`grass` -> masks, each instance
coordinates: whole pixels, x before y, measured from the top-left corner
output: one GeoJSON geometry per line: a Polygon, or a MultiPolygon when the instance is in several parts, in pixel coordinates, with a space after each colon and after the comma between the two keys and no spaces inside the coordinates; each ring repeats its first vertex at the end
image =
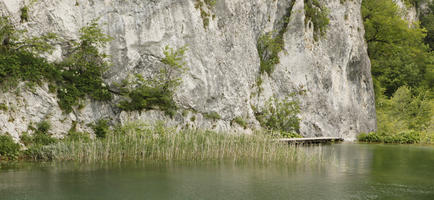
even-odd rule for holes
{"type": "Polygon", "coordinates": [[[189,130],[185,130],[177,131],[173,129],[167,128],[162,125],[152,126],[136,123],[132,123],[124,126],[115,128],[104,138],[77,142],[77,140],[63,140],[55,144],[49,145],[39,149],[35,158],[44,160],[65,161],[94,162],[99,162],[103,161],[114,162],[146,160],[151,161],[221,161],[225,160],[242,161],[253,161],[263,163],[275,162],[284,163],[289,163],[308,162],[316,160],[322,160],[322,151],[317,151],[309,152],[305,149],[301,147],[290,146],[287,144],[277,142],[271,137],[262,134],[248,135],[222,134],[209,131],[189,130]]]}

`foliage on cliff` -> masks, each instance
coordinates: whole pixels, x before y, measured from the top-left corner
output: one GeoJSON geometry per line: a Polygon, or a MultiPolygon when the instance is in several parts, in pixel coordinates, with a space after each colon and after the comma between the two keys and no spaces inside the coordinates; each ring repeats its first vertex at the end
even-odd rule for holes
{"type": "Polygon", "coordinates": [[[196,0],[195,7],[197,9],[200,11],[200,14],[203,21],[203,25],[204,29],[207,29],[209,25],[210,21],[210,18],[214,19],[216,15],[212,14],[211,13],[211,12],[216,4],[218,2],[215,0],[196,0]]]}
{"type": "Polygon", "coordinates": [[[108,68],[107,55],[99,51],[99,49],[106,47],[107,42],[111,41],[111,37],[105,35],[99,27],[96,21],[92,21],[88,26],[84,27],[80,30],[80,38],[78,42],[73,42],[69,52],[67,53],[67,57],[61,62],[57,64],[57,69],[61,72],[55,79],[58,86],[57,92],[59,99],[59,106],[67,112],[71,112],[73,106],[80,106],[80,101],[87,97],[99,101],[106,101],[111,100],[112,96],[102,77],[104,73],[108,68]]]}
{"type": "Polygon", "coordinates": [[[51,52],[53,48],[50,44],[52,42],[56,39],[56,35],[52,34],[48,34],[38,37],[28,37],[25,30],[16,30],[7,17],[0,17],[0,85],[4,91],[16,86],[21,81],[27,81],[32,84],[39,84],[43,81],[49,79],[53,70],[54,66],[38,55],[38,54],[51,52]]]}
{"type": "Polygon", "coordinates": [[[329,11],[324,5],[319,2],[319,0],[304,0],[305,6],[305,8],[304,6],[306,18],[305,16],[305,23],[307,26],[310,21],[313,25],[314,33],[314,37],[315,41],[318,41],[320,37],[325,35],[327,27],[330,22],[328,15],[329,15],[329,11]]]}
{"type": "Polygon", "coordinates": [[[0,20],[0,84],[4,90],[11,90],[20,82],[26,82],[31,86],[35,84],[49,83],[50,91],[56,92],[59,99],[59,105],[67,114],[72,111],[73,106],[79,106],[82,99],[88,97],[94,100],[102,101],[111,99],[111,95],[104,83],[102,76],[109,64],[106,60],[107,56],[98,50],[103,48],[110,39],[107,35],[103,34],[96,21],[92,21],[88,26],[84,27],[80,30],[81,35],[79,41],[70,41],[70,46],[63,61],[51,63],[45,58],[39,55],[49,54],[52,52],[54,44],[64,42],[54,34],[50,33],[37,37],[28,37],[25,30],[17,30],[7,18],[3,17],[0,20]]]}
{"type": "Polygon", "coordinates": [[[390,136],[395,139],[389,141],[395,141],[397,135],[415,133],[420,143],[423,139],[430,143],[434,139],[433,120],[434,105],[433,100],[434,66],[434,55],[426,42],[426,30],[418,24],[409,25],[402,17],[396,4],[391,0],[364,0],[362,6],[362,11],[366,32],[365,37],[368,44],[368,51],[372,64],[372,72],[375,88],[378,125],[378,138],[384,138],[390,136]]]}
{"type": "Polygon", "coordinates": [[[371,0],[365,0],[362,7],[364,23],[366,31],[365,36],[369,46],[368,51],[370,57],[372,61],[372,71],[374,78],[385,90],[386,96],[390,97],[400,87],[406,85],[413,88],[422,87],[428,87],[430,83],[432,84],[434,74],[432,74],[433,60],[432,53],[424,42],[426,34],[424,30],[417,24],[413,27],[403,20],[399,14],[398,8],[392,0],[381,0],[377,1],[371,0]]]}
{"type": "Polygon", "coordinates": [[[432,1],[432,2],[428,4],[428,8],[425,12],[421,13],[420,19],[421,21],[421,26],[425,28],[427,32],[427,36],[425,38],[425,43],[429,45],[432,52],[434,49],[434,1],[432,1]]]}
{"type": "Polygon", "coordinates": [[[186,69],[184,60],[184,55],[187,48],[183,47],[175,50],[167,45],[163,51],[164,57],[160,60],[163,66],[157,74],[151,79],[145,79],[142,75],[136,74],[132,81],[127,79],[121,86],[121,93],[129,100],[124,100],[120,102],[119,107],[124,110],[129,111],[138,111],[156,109],[163,110],[167,115],[172,116],[174,115],[177,108],[176,104],[173,98],[173,96],[177,87],[181,83],[181,79],[179,77],[186,69]]]}

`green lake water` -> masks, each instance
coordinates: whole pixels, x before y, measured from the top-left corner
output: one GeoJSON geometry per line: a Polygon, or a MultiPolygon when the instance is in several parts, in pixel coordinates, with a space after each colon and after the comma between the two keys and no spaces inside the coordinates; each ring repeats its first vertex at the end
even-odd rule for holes
{"type": "Polygon", "coordinates": [[[260,200],[269,199],[328,199],[332,200],[345,199],[388,199],[395,200],[399,199],[434,200],[434,146],[396,145],[338,144],[314,148],[320,148],[333,158],[328,164],[313,167],[276,164],[262,165],[250,163],[234,163],[228,162],[216,164],[211,162],[195,163],[137,163],[105,164],[95,165],[71,163],[16,163],[0,164],[0,200],[30,199],[35,200],[91,200],[96,199],[107,200],[164,199],[211,199],[244,199],[249,200],[256,199],[260,200]]]}

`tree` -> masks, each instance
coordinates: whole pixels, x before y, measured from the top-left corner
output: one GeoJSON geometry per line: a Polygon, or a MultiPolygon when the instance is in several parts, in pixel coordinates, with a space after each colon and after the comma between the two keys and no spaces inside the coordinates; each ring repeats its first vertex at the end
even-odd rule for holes
{"type": "Polygon", "coordinates": [[[427,32],[417,24],[411,26],[401,18],[397,5],[391,0],[364,0],[362,4],[362,12],[366,31],[365,36],[368,46],[368,53],[372,62],[372,73],[374,78],[385,90],[385,95],[389,97],[400,87],[406,85],[413,88],[420,87],[427,83],[426,78],[426,72],[432,69],[433,57],[424,41],[427,32]]]}

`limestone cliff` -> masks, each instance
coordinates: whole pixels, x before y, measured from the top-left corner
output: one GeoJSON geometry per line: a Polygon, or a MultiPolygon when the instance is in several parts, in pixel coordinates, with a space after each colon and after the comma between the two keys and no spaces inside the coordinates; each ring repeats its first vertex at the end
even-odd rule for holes
{"type": "MultiPolygon", "coordinates": [[[[39,0],[29,7],[30,20],[26,23],[20,23],[20,9],[29,2],[21,0],[0,0],[0,15],[9,16],[18,26],[28,29],[29,33],[37,35],[46,32],[53,32],[64,38],[77,39],[79,29],[93,19],[98,18],[105,32],[114,38],[106,50],[112,57],[113,64],[105,77],[108,83],[118,82],[133,72],[148,75],[159,64],[163,48],[167,45],[174,47],[188,46],[186,57],[188,70],[182,77],[183,82],[177,91],[175,99],[181,109],[172,119],[157,111],[137,113],[121,112],[115,105],[116,98],[113,103],[88,102],[84,108],[67,115],[63,114],[57,105],[56,96],[49,93],[47,87],[38,87],[33,90],[24,89],[0,94],[0,100],[10,108],[6,111],[0,110],[0,130],[12,134],[17,138],[20,133],[27,130],[29,123],[35,123],[45,119],[51,121],[53,128],[52,132],[60,136],[68,131],[73,123],[78,122],[78,128],[86,130],[87,125],[105,116],[119,122],[138,120],[154,121],[159,119],[167,121],[169,125],[196,127],[224,131],[228,130],[246,132],[253,129],[260,128],[252,107],[260,107],[272,96],[283,98],[293,92],[303,89],[306,93],[298,97],[302,108],[300,133],[305,136],[341,136],[348,140],[354,140],[357,133],[374,131],[376,127],[375,107],[373,87],[370,71],[370,61],[367,54],[361,10],[361,0],[346,1],[336,0],[320,0],[328,9],[330,22],[325,35],[314,41],[313,23],[305,23],[304,0],[217,0],[215,6],[200,8],[194,4],[199,0],[39,0]],[[260,36],[283,28],[284,48],[279,54],[280,62],[271,75],[264,74],[260,75],[260,60],[257,48],[257,41],[260,36]],[[250,124],[247,130],[230,123],[234,118],[241,116],[250,124]],[[204,118],[203,113],[216,112],[221,116],[221,120],[211,120],[204,118]],[[260,85],[256,84],[259,75],[264,82],[260,85]],[[289,16],[287,23],[282,27],[282,21],[289,16]],[[201,16],[201,12],[209,13],[208,17],[201,16]],[[195,112],[182,112],[183,109],[195,112]],[[263,89],[258,94],[258,87],[263,89]]],[[[61,59],[63,47],[59,45],[50,59],[61,59]]]]}

